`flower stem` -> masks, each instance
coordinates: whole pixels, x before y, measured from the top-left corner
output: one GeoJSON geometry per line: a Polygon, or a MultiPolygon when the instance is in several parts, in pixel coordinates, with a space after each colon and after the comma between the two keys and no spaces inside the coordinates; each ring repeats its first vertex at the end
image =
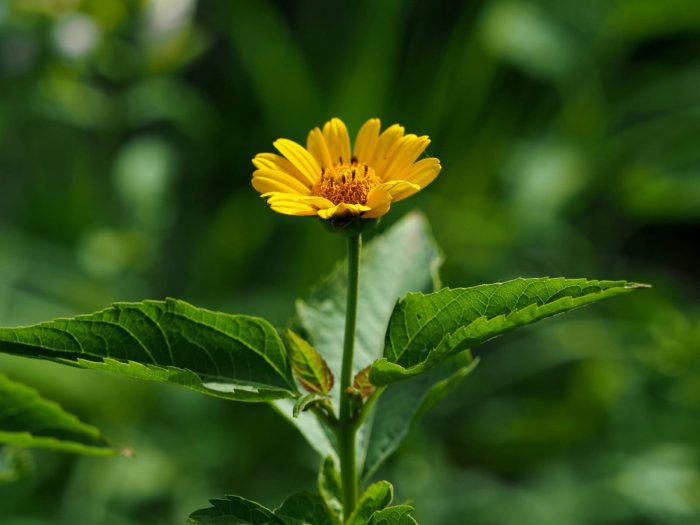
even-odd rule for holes
{"type": "Polygon", "coordinates": [[[351,386],[353,375],[353,363],[357,313],[359,280],[359,266],[361,239],[359,235],[347,237],[348,259],[347,306],[340,388],[340,403],[338,433],[337,431],[343,493],[343,503],[345,520],[354,509],[357,500],[358,486],[356,455],[355,449],[357,428],[352,420],[350,397],[345,394],[346,389],[351,386]]]}

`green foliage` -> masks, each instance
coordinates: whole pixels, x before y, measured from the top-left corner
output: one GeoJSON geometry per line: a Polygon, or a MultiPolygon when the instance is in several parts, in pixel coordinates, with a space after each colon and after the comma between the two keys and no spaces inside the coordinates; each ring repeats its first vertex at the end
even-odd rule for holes
{"type": "Polygon", "coordinates": [[[285,525],[282,520],[274,516],[273,512],[259,504],[244,498],[237,496],[227,496],[225,500],[211,500],[212,508],[198,510],[191,514],[188,523],[194,525],[285,525]]]}
{"type": "Polygon", "coordinates": [[[389,482],[383,481],[379,481],[369,486],[362,495],[358,501],[356,509],[348,518],[346,522],[347,525],[366,525],[374,513],[383,509],[389,505],[393,498],[393,487],[389,482]]]}
{"type": "Polygon", "coordinates": [[[33,458],[28,449],[5,446],[0,448],[0,484],[7,483],[13,483],[30,475],[33,470],[33,458]]]}
{"type": "Polygon", "coordinates": [[[231,315],[200,309],[178,300],[170,299],[164,301],[146,301],[138,303],[119,303],[102,311],[69,319],[61,319],[28,327],[0,329],[0,352],[49,360],[80,367],[104,370],[146,380],[169,382],[212,395],[242,401],[264,401],[294,395],[295,389],[287,356],[280,337],[272,326],[263,319],[241,315],[231,315]]]}
{"type": "MultiPolygon", "coordinates": [[[[355,370],[361,371],[382,355],[386,326],[397,300],[407,292],[416,290],[429,291],[433,290],[438,279],[437,271],[441,261],[440,252],[432,237],[428,223],[422,214],[414,212],[404,217],[389,229],[366,244],[361,254],[358,326],[355,348],[355,370]],[[385,263],[393,261],[391,265],[385,263]]],[[[336,377],[340,375],[342,356],[342,345],[345,323],[345,303],[347,263],[342,262],[314,288],[309,298],[297,302],[297,312],[300,325],[315,348],[325,360],[336,377]]],[[[280,400],[273,403],[277,410],[298,428],[310,444],[322,457],[329,456],[337,457],[335,449],[335,436],[310,413],[303,413],[292,419],[294,402],[290,400],[280,400]]],[[[331,391],[336,407],[339,394],[337,383],[331,391]]]]}
{"type": "MultiPolygon", "coordinates": [[[[290,496],[274,511],[250,500],[237,496],[228,496],[223,500],[212,500],[210,508],[198,510],[191,514],[188,522],[192,525],[342,525],[339,516],[329,510],[325,500],[321,495],[307,491],[301,491],[290,496]]],[[[345,525],[410,525],[416,523],[409,515],[413,508],[405,505],[388,507],[393,497],[393,489],[390,483],[382,481],[369,486],[360,499],[356,511],[345,521],[345,525]]]]}
{"type": "Polygon", "coordinates": [[[298,398],[293,407],[292,414],[293,418],[298,418],[301,413],[313,406],[331,407],[330,402],[330,397],[324,394],[313,393],[309,393],[298,398]]]}
{"type": "Polygon", "coordinates": [[[90,455],[116,455],[125,452],[110,445],[101,435],[98,429],[82,422],[75,416],[65,411],[56,403],[43,398],[35,390],[13,381],[0,373],[0,445],[9,445],[15,447],[28,447],[45,448],[90,455]]]}
{"type": "Polygon", "coordinates": [[[289,355],[294,375],[297,379],[303,388],[309,392],[319,394],[328,394],[334,383],[334,376],[324,359],[309,343],[289,329],[287,332],[289,355]]]}
{"type": "Polygon", "coordinates": [[[426,412],[458,386],[462,381],[474,368],[479,361],[472,359],[470,352],[462,352],[456,356],[409,380],[393,385],[385,391],[377,402],[374,413],[367,431],[369,435],[365,442],[363,479],[368,480],[391,454],[395,452],[407,436],[410,429],[426,412]]]}
{"type": "Polygon", "coordinates": [[[368,523],[368,525],[417,525],[416,522],[410,514],[414,511],[413,507],[406,505],[399,505],[397,506],[391,506],[374,513],[368,523]]]}
{"type": "Polygon", "coordinates": [[[342,516],[343,512],[342,501],[342,489],[340,475],[336,467],[335,460],[330,456],[323,459],[319,470],[318,479],[318,484],[320,495],[324,500],[326,505],[332,513],[338,516],[342,516]]]}
{"type": "Polygon", "coordinates": [[[285,525],[340,525],[340,519],[328,509],[323,498],[318,494],[307,491],[301,491],[287,498],[279,508],[275,510],[275,515],[282,519],[285,525]]]}
{"type": "Polygon", "coordinates": [[[398,304],[391,318],[387,331],[384,357],[373,365],[369,379],[376,385],[387,385],[424,372],[448,356],[482,343],[499,335],[548,317],[604,299],[632,291],[645,285],[620,281],[600,281],[581,279],[549,278],[517,279],[508,282],[457,289],[445,289],[432,294],[410,293],[398,304]]]}
{"type": "MultiPolygon", "coordinates": [[[[433,239],[426,219],[419,212],[408,215],[387,231],[370,242],[363,248],[361,258],[359,299],[356,342],[355,347],[355,372],[369,366],[382,355],[387,324],[397,300],[410,291],[432,291],[438,278],[437,270],[441,261],[440,252],[433,239]]],[[[297,311],[300,322],[310,341],[327,362],[335,375],[339,376],[342,358],[342,344],[345,322],[345,309],[347,262],[343,262],[336,267],[333,272],[319,283],[308,299],[297,301],[297,311]]],[[[339,394],[337,384],[333,391],[333,396],[336,401],[339,394]]]]}

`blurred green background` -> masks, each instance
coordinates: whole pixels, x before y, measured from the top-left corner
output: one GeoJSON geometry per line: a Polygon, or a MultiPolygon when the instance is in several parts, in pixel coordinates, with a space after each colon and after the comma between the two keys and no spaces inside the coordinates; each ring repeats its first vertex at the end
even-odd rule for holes
{"type": "MultiPolygon", "coordinates": [[[[424,525],[700,524],[700,2],[694,0],[301,1],[93,0],[0,0],[0,325],[19,325],[96,310],[114,301],[175,296],[209,308],[262,315],[282,326],[293,313],[293,302],[343,255],[343,240],[328,236],[316,221],[272,214],[250,185],[251,157],[282,135],[303,142],[309,129],[336,115],[346,120],[353,135],[365,119],[376,116],[433,139],[429,154],[441,158],[444,172],[428,190],[395,206],[385,226],[416,206],[426,211],[447,259],[442,275],[446,285],[464,286],[522,276],[580,276],[650,282],[655,288],[558,318],[486,345],[478,371],[417,427],[404,447],[379,473],[396,484],[398,500],[412,500],[424,525]]],[[[165,385],[134,382],[103,374],[2,356],[0,368],[103,429],[113,442],[135,448],[135,459],[83,458],[41,451],[22,456],[28,474],[16,483],[0,484],[0,523],[11,525],[77,524],[112,525],[180,523],[210,498],[233,492],[274,506],[291,490],[313,486],[318,459],[298,434],[268,407],[221,401],[165,385]]]]}

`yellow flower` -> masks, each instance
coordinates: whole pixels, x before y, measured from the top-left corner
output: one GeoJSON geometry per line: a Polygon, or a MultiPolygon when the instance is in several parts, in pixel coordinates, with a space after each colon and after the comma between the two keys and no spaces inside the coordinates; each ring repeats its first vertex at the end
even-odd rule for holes
{"type": "Polygon", "coordinates": [[[431,157],[417,160],[431,141],[427,136],[405,135],[403,126],[394,124],[380,134],[380,119],[369,119],[358,132],[352,154],[350,140],[345,124],[339,119],[333,118],[321,129],[317,127],[310,131],[305,148],[293,141],[286,139],[279,139],[273,143],[282,156],[272,153],[260,153],[253,160],[255,170],[252,181],[254,188],[261,193],[273,210],[284,214],[302,216],[318,216],[324,219],[359,216],[366,219],[374,219],[388,213],[392,202],[401,200],[415,194],[435,179],[441,168],[439,160],[431,157]]]}

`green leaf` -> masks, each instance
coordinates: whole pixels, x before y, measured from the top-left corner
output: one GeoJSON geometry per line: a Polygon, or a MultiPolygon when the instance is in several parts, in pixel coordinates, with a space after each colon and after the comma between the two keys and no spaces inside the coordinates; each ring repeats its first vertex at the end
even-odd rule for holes
{"type": "MultiPolygon", "coordinates": [[[[361,256],[359,306],[355,353],[355,373],[368,366],[382,355],[387,324],[397,300],[410,291],[432,291],[438,281],[437,271],[441,261],[439,250],[432,237],[425,217],[421,213],[413,212],[404,217],[393,226],[364,246],[361,256]]],[[[300,324],[310,342],[325,359],[335,376],[339,377],[342,365],[342,342],[344,338],[347,266],[345,261],[335,268],[333,272],[319,283],[307,299],[297,301],[297,312],[300,324]]],[[[275,407],[293,423],[322,457],[329,456],[337,457],[334,447],[335,438],[325,430],[311,414],[303,414],[297,419],[289,418],[293,404],[288,400],[281,400],[274,403],[275,407]]],[[[338,384],[330,391],[337,407],[339,395],[339,388],[338,384]]]]}
{"type": "Polygon", "coordinates": [[[253,501],[237,496],[226,496],[226,500],[211,500],[212,507],[198,510],[191,514],[188,521],[189,525],[286,525],[285,522],[275,516],[272,511],[253,501]]]}
{"type": "Polygon", "coordinates": [[[97,429],[80,421],[77,417],[66,412],[55,402],[44,399],[34,389],[13,381],[0,373],[0,444],[21,447],[45,448],[91,455],[110,455],[127,454],[126,451],[119,450],[109,445],[97,429]]]}
{"type": "Polygon", "coordinates": [[[369,486],[361,497],[354,512],[351,514],[346,523],[348,525],[366,525],[375,512],[383,509],[389,505],[393,498],[393,487],[388,481],[379,481],[369,486]]]}
{"type": "Polygon", "coordinates": [[[367,525],[418,525],[414,518],[410,514],[415,509],[408,505],[398,505],[396,506],[388,507],[382,510],[375,512],[371,517],[367,525]]]}
{"type": "Polygon", "coordinates": [[[273,408],[293,425],[297,427],[310,445],[318,452],[321,457],[331,456],[337,459],[336,444],[336,438],[333,431],[321,423],[313,412],[300,412],[295,419],[294,414],[294,408],[298,401],[290,399],[280,399],[272,403],[273,408]]]}
{"type": "Polygon", "coordinates": [[[323,458],[319,472],[318,479],[319,492],[329,510],[335,515],[340,517],[343,513],[342,496],[342,486],[339,472],[336,466],[335,460],[330,456],[323,458]]]}
{"type": "Polygon", "coordinates": [[[295,395],[295,388],[284,346],[275,329],[265,320],[249,316],[224,314],[197,308],[182,301],[169,299],[163,301],[146,301],[138,303],[119,303],[97,313],[48,322],[28,327],[0,328],[0,352],[49,360],[85,368],[105,370],[141,379],[173,383],[215,396],[244,401],[266,401],[295,395]]]}
{"type": "Polygon", "coordinates": [[[275,515],[280,518],[287,525],[340,525],[340,519],[332,514],[326,505],[324,499],[318,494],[306,491],[301,491],[287,498],[279,508],[275,510],[275,515]]]}
{"type": "MultiPolygon", "coordinates": [[[[355,373],[369,365],[382,356],[387,325],[397,300],[410,291],[430,291],[434,289],[437,278],[437,269],[441,260],[438,249],[433,240],[426,220],[421,214],[411,213],[363,248],[361,257],[358,317],[355,350],[355,373]]],[[[297,302],[297,313],[308,339],[326,360],[334,374],[338,377],[342,366],[342,343],[344,335],[347,281],[347,261],[343,261],[334,271],[315,288],[308,300],[297,302]]],[[[339,388],[337,384],[333,389],[333,398],[337,401],[339,388]]]]}
{"type": "Polygon", "coordinates": [[[366,482],[387,458],[396,451],[407,436],[413,425],[440,400],[452,392],[476,366],[479,360],[473,360],[470,353],[466,351],[459,354],[434,367],[426,373],[392,386],[385,391],[377,402],[369,427],[363,475],[366,482]]]}
{"type": "Polygon", "coordinates": [[[291,330],[287,331],[289,354],[294,375],[304,389],[311,393],[326,394],[330,391],[334,383],[334,376],[323,357],[306,341],[291,330]]]}
{"type": "Polygon", "coordinates": [[[624,281],[600,281],[581,279],[549,278],[520,279],[508,282],[457,289],[445,289],[431,294],[411,293],[399,302],[391,317],[387,331],[384,357],[373,364],[370,374],[370,381],[377,386],[391,384],[424,372],[448,356],[474,346],[519,327],[610,297],[626,293],[645,286],[624,281]]]}
{"type": "Polygon", "coordinates": [[[301,414],[303,412],[307,410],[314,405],[325,405],[330,407],[329,400],[329,396],[323,394],[309,393],[299,398],[294,404],[292,413],[294,418],[298,418],[301,414]]]}

